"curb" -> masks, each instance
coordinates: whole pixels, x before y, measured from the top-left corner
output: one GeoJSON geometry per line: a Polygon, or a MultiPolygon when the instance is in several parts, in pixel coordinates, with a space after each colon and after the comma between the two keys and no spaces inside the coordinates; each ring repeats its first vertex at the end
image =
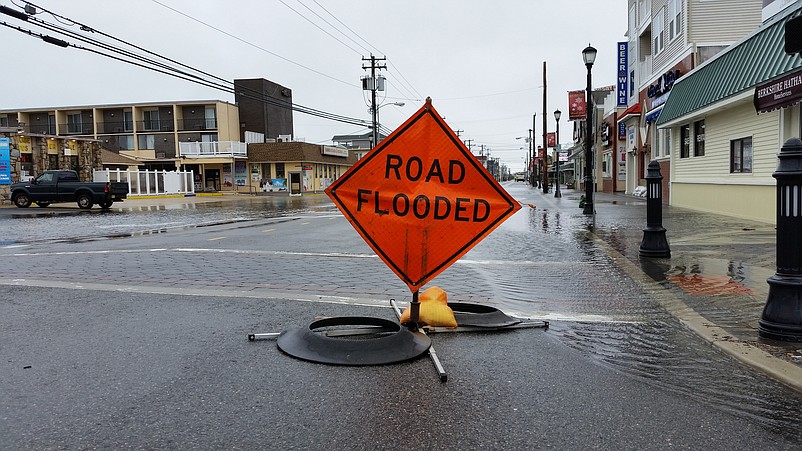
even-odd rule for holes
{"type": "Polygon", "coordinates": [[[720,327],[700,315],[681,300],[673,296],[661,285],[653,280],[630,260],[610,246],[602,239],[588,230],[589,235],[597,246],[601,249],[622,269],[634,280],[641,284],[644,289],[659,302],[661,306],[697,335],[730,356],[737,360],[798,392],[802,393],[802,368],[774,356],[758,347],[754,343],[741,340],[730,334],[720,327]]]}

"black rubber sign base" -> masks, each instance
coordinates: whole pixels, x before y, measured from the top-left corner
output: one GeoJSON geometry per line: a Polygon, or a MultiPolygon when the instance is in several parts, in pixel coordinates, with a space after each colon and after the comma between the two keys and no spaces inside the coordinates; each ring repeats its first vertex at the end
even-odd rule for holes
{"type": "Polygon", "coordinates": [[[381,365],[402,362],[416,358],[427,352],[431,345],[431,339],[423,333],[409,330],[395,322],[379,318],[363,317],[334,317],[315,321],[307,327],[288,330],[278,336],[277,345],[281,351],[293,357],[308,361],[333,365],[354,366],[381,365]],[[373,326],[378,332],[369,336],[331,337],[322,331],[341,326],[373,326]]]}

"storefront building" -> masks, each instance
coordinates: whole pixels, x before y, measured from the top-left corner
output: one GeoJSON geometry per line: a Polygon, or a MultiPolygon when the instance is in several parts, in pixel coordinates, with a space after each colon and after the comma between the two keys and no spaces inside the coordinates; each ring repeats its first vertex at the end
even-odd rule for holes
{"type": "Polygon", "coordinates": [[[357,161],[356,155],[347,149],[299,142],[287,142],[285,143],[269,143],[249,144],[247,168],[248,174],[246,183],[248,191],[271,192],[280,192],[285,191],[290,194],[314,193],[323,191],[357,161]]]}
{"type": "Polygon", "coordinates": [[[10,203],[10,184],[22,181],[27,181],[47,170],[65,169],[77,171],[80,179],[86,181],[93,181],[93,171],[102,169],[101,150],[100,144],[97,140],[80,138],[63,138],[38,134],[19,133],[16,127],[0,127],[0,143],[3,149],[0,153],[0,203],[10,203]]]}
{"type": "Polygon", "coordinates": [[[708,60],[761,24],[761,3],[750,0],[733,0],[714,2],[706,0],[628,0],[627,76],[629,80],[626,109],[618,118],[618,136],[626,136],[625,141],[627,173],[626,192],[632,194],[638,186],[645,187],[646,166],[653,160],[658,161],[664,181],[663,201],[669,203],[671,196],[672,162],[671,131],[659,133],[654,125],[671,94],[673,86],[692,69],[708,60]]]}
{"type": "Polygon", "coordinates": [[[800,15],[800,9],[792,10],[773,18],[738,43],[730,47],[677,81],[657,120],[657,127],[669,136],[671,151],[671,204],[683,207],[773,223],[776,219],[776,184],[772,175],[777,166],[777,153],[787,138],[801,136],[799,103],[802,98],[802,59],[797,55],[787,55],[784,50],[785,22],[800,15]]]}

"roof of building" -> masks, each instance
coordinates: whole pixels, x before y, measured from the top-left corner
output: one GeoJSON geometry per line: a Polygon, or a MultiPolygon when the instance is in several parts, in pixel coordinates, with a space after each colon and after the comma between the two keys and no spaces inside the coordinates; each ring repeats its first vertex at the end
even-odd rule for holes
{"type": "MultiPolygon", "coordinates": [[[[332,142],[346,142],[356,140],[371,140],[373,136],[372,131],[370,131],[360,134],[336,135],[332,137],[332,142]]],[[[379,139],[382,140],[388,136],[384,133],[379,132],[379,139]]]]}
{"type": "Polygon", "coordinates": [[[142,107],[153,107],[167,105],[205,105],[219,103],[233,105],[231,102],[220,100],[181,100],[177,101],[145,102],[118,103],[108,104],[73,105],[65,106],[30,107],[18,108],[8,108],[0,109],[0,113],[35,112],[57,110],[82,110],[96,108],[107,109],[133,107],[131,106],[142,107]]]}
{"type": "Polygon", "coordinates": [[[323,150],[325,146],[301,142],[280,142],[278,143],[253,143],[248,145],[248,157],[249,161],[254,163],[263,162],[303,162],[348,165],[353,165],[356,161],[356,155],[352,152],[348,152],[348,157],[343,157],[331,155],[324,155],[323,150]]]}
{"type": "Polygon", "coordinates": [[[639,103],[638,103],[631,106],[621,113],[618,117],[618,122],[625,121],[631,116],[640,116],[641,112],[641,107],[639,103]]]}
{"type": "Polygon", "coordinates": [[[673,86],[657,122],[657,126],[665,124],[725,99],[745,92],[762,83],[802,67],[802,59],[797,55],[789,55],[784,52],[785,24],[789,19],[799,16],[802,9],[798,9],[787,15],[777,17],[767,22],[752,33],[679,79],[673,86]]]}
{"type": "Polygon", "coordinates": [[[106,149],[101,148],[101,158],[102,164],[107,165],[122,165],[135,166],[142,165],[142,162],[133,158],[110,151],[106,149]]]}

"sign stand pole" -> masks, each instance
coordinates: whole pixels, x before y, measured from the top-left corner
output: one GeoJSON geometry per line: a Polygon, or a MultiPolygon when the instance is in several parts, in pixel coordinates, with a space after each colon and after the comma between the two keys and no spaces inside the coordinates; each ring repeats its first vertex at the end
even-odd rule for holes
{"type": "Polygon", "coordinates": [[[412,301],[410,304],[410,323],[414,330],[418,330],[419,326],[419,315],[420,309],[419,294],[419,290],[415,290],[412,294],[412,301]]]}
{"type": "MultiPolygon", "coordinates": [[[[418,329],[418,315],[419,311],[418,290],[413,293],[413,303],[410,304],[410,324],[414,325],[416,330],[424,335],[427,335],[424,329],[418,329]]],[[[428,353],[438,373],[438,377],[441,382],[447,382],[447,374],[438,357],[434,348],[431,344],[428,349],[428,353]]],[[[393,298],[390,301],[392,308],[399,320],[403,314],[393,298]]]]}

